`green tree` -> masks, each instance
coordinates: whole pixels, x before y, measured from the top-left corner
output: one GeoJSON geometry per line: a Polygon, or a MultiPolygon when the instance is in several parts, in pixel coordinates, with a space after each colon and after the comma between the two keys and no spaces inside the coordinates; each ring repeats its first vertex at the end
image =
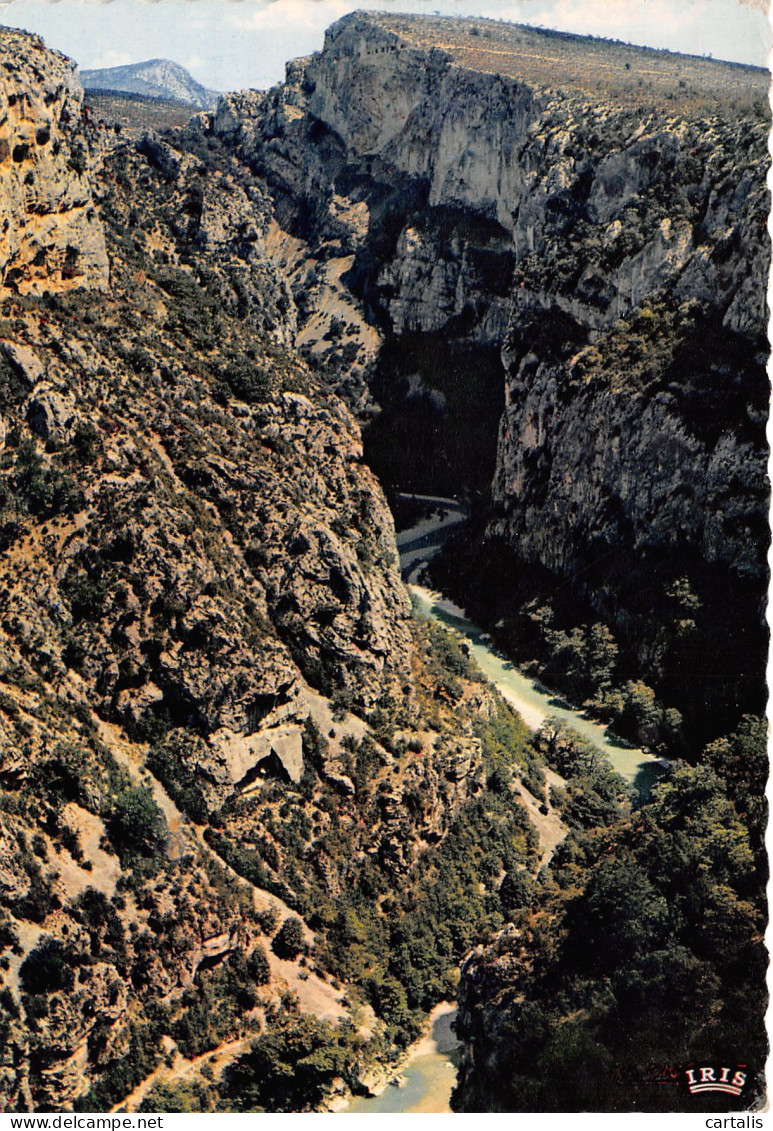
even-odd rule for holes
{"type": "Polygon", "coordinates": [[[272,941],[272,949],[281,958],[292,959],[305,952],[306,946],[301,920],[294,916],[289,916],[283,923],[272,941]]]}
{"type": "Polygon", "coordinates": [[[612,725],[622,735],[645,746],[656,747],[662,744],[668,745],[676,741],[681,730],[682,720],[680,712],[673,708],[666,708],[657,700],[654,690],[642,681],[627,681],[618,696],[610,697],[610,703],[614,702],[612,725]]]}
{"type": "Polygon", "coordinates": [[[247,958],[247,971],[249,976],[256,985],[264,985],[269,983],[271,977],[269,961],[263,946],[257,944],[247,958]]]}
{"type": "MultiPolygon", "coordinates": [[[[594,701],[601,698],[611,685],[612,676],[617,661],[618,647],[608,627],[599,622],[589,627],[583,626],[573,628],[569,633],[550,629],[543,615],[540,620],[550,655],[546,668],[546,677],[553,676],[574,700],[581,703],[594,701]]],[[[534,617],[538,617],[545,610],[538,610],[534,617]]]]}
{"type": "Polygon", "coordinates": [[[100,956],[106,951],[115,960],[124,960],[126,952],[124,934],[122,923],[114,907],[101,892],[88,886],[73,902],[69,909],[74,918],[85,926],[90,935],[92,956],[100,956]]]}
{"type": "Polygon", "coordinates": [[[151,791],[146,786],[135,786],[124,789],[114,801],[107,822],[110,837],[122,860],[136,856],[152,858],[161,853],[167,843],[168,827],[163,814],[153,798],[151,791]]]}
{"type": "Polygon", "coordinates": [[[569,919],[575,961],[584,954],[589,968],[598,972],[615,968],[621,963],[631,963],[637,956],[658,948],[669,936],[669,908],[665,898],[654,886],[645,871],[631,854],[626,853],[615,859],[602,860],[590,877],[583,895],[573,907],[569,919]]]}
{"type": "Polygon", "coordinates": [[[377,973],[366,980],[365,988],[371,1003],[377,1014],[389,1025],[398,1027],[404,1025],[408,1019],[409,1011],[405,987],[392,976],[377,973]]]}
{"type": "Polygon", "coordinates": [[[587,668],[590,693],[594,698],[601,695],[606,688],[610,686],[613,672],[617,663],[618,647],[608,627],[600,622],[593,625],[587,630],[584,651],[584,657],[587,668]]]}
{"type": "Polygon", "coordinates": [[[45,934],[22,963],[19,973],[20,984],[26,993],[39,995],[53,993],[59,991],[70,992],[74,985],[73,956],[71,949],[57,939],[45,934]]]}
{"type": "Polygon", "coordinates": [[[339,1024],[336,1028],[309,1015],[287,1015],[276,1025],[272,1025],[251,1044],[249,1052],[240,1057],[225,1072],[222,1080],[220,1110],[250,1112],[294,1112],[314,1110],[325,1095],[334,1076],[349,1076],[349,1064],[356,1059],[361,1042],[350,1026],[339,1024]]]}
{"type": "Polygon", "coordinates": [[[759,854],[762,850],[767,809],[765,789],[768,772],[768,758],[767,751],[768,729],[766,720],[746,714],[732,734],[714,741],[704,750],[704,760],[724,781],[738,812],[747,822],[754,847],[759,854]]]}
{"type": "Polygon", "coordinates": [[[53,467],[46,467],[37,452],[34,440],[26,439],[20,444],[16,457],[14,470],[11,480],[16,507],[33,515],[46,517],[61,513],[80,510],[84,504],[83,491],[72,477],[53,467]]]}

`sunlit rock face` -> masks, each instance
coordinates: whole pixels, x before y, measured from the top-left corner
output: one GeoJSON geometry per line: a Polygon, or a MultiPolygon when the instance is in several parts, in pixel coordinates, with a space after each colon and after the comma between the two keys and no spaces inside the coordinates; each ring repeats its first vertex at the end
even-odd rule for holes
{"type": "Polygon", "coordinates": [[[109,277],[104,237],[93,203],[91,173],[92,160],[85,138],[86,124],[82,118],[82,93],[71,62],[59,54],[46,50],[39,38],[4,29],[0,35],[0,269],[2,276],[0,292],[23,293],[59,292],[78,287],[105,288],[109,277]]]}
{"type": "Polygon", "coordinates": [[[288,66],[287,83],[264,95],[239,96],[221,103],[213,131],[238,148],[268,182],[281,220],[319,257],[347,255],[344,279],[389,340],[416,333],[502,347],[505,405],[497,439],[489,534],[504,541],[521,561],[547,567],[622,626],[628,624],[626,587],[664,590],[679,574],[694,575],[695,585],[751,584],[750,621],[757,621],[765,567],[767,484],[765,476],[767,209],[767,79],[763,71],[482,22],[355,13],[330,28],[322,53],[288,66]],[[635,578],[643,560],[652,576],[635,578]]]}
{"type": "MultiPolygon", "coordinates": [[[[295,983],[303,1022],[353,1016],[330,966],[307,972],[304,953],[278,958],[269,946],[290,910],[307,921],[322,902],[350,891],[373,861],[394,887],[411,883],[424,854],[442,842],[460,811],[486,786],[482,745],[473,725],[481,710],[496,709],[492,693],[470,682],[456,701],[444,700],[400,578],[392,516],[377,478],[364,463],[361,430],[351,411],[298,353],[299,310],[270,249],[298,247],[278,226],[266,187],[221,147],[208,162],[177,144],[179,137],[117,131],[85,116],[71,66],[30,35],[5,34],[7,185],[0,347],[0,807],[0,1104],[26,1110],[140,1104],[133,1090],[175,1046],[177,1029],[203,984],[249,962],[256,993],[223,1010],[231,989],[214,993],[224,1041],[254,1037],[296,1014],[295,983]],[[302,834],[269,847],[266,835],[276,808],[278,831],[299,820],[302,834]],[[139,1052],[136,1036],[163,999],[164,1018],[139,1052]]],[[[245,990],[244,970],[233,979],[234,993],[245,990]]],[[[142,125],[143,103],[130,106],[142,125]]],[[[362,208],[346,214],[362,225],[362,208]]],[[[299,1095],[298,1108],[318,1103],[299,1095]]]]}
{"type": "MultiPolygon", "coordinates": [[[[321,55],[291,65],[283,87],[229,96],[178,134],[122,144],[84,115],[70,64],[20,33],[3,32],[0,143],[0,366],[3,455],[0,783],[11,796],[0,837],[1,934],[17,1005],[2,996],[6,1042],[0,1089],[17,1108],[70,1107],[115,1072],[101,1106],[119,1105],[145,1074],[132,1042],[162,997],[170,1009],[155,1037],[168,1039],[210,972],[271,942],[279,916],[338,901],[376,860],[386,891],[415,883],[417,861],[443,841],[463,807],[485,789],[488,773],[476,725],[496,709],[482,684],[451,692],[414,624],[399,576],[392,519],[351,410],[368,410],[367,373],[382,346],[414,336],[501,354],[504,414],[489,438],[493,467],[488,528],[524,562],[547,567],[624,626],[643,610],[632,601],[686,575],[701,599],[705,570],[724,599],[711,607],[722,640],[739,592],[748,623],[761,590],[764,511],[764,326],[766,121],[728,71],[728,107],[691,64],[681,105],[677,75],[639,94],[636,51],[621,58],[617,80],[591,88],[559,67],[534,71],[534,34],[476,23],[356,15],[333,27],[321,55]],[[60,960],[46,988],[20,969],[46,934],[60,960]],[[133,876],[132,849],[150,863],[133,876]]],[[[325,1017],[346,1012],[321,958],[320,973],[297,970],[293,987],[325,1017]]],[[[249,1038],[283,1009],[285,964],[262,987],[249,1038]]],[[[407,383],[442,412],[448,403],[423,373],[407,383]]],[[[220,1038],[237,1033],[226,1016],[220,1038]]]]}

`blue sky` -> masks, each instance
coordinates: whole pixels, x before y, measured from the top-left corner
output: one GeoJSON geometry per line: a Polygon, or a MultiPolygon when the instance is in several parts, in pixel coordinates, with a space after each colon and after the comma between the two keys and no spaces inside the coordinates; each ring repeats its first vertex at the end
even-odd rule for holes
{"type": "Polygon", "coordinates": [[[74,57],[83,68],[103,67],[158,57],[171,58],[187,67],[201,83],[220,90],[268,86],[282,79],[286,60],[321,48],[325,28],[341,16],[358,8],[492,17],[575,32],[612,37],[644,45],[762,65],[768,62],[770,27],[761,0],[561,0],[305,0],[49,0],[0,0],[0,22],[41,33],[48,44],[74,57]]]}

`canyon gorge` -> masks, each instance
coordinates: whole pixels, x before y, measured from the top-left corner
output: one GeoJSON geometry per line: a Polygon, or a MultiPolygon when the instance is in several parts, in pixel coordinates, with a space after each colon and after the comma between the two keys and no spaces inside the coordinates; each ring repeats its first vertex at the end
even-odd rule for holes
{"type": "Polygon", "coordinates": [[[282,86],[228,94],[183,124],[143,126],[144,102],[127,98],[123,126],[82,93],[73,64],[29,34],[0,30],[0,1033],[0,1111],[311,1111],[383,1087],[437,1002],[459,997],[460,1072],[453,1102],[457,1111],[697,1110],[683,1078],[654,1090],[645,1075],[651,1062],[749,1064],[738,1110],[764,1103],[764,827],[767,538],[767,72],[489,21],[353,13],[330,28],[320,54],[289,63],[282,86]],[[582,737],[549,722],[533,734],[477,669],[463,640],[415,616],[400,574],[393,518],[410,527],[410,493],[461,499],[470,513],[432,567],[434,577],[518,661],[623,735],[669,760],[669,772],[643,801],[582,737]],[[547,852],[539,815],[562,826],[547,852]]]}

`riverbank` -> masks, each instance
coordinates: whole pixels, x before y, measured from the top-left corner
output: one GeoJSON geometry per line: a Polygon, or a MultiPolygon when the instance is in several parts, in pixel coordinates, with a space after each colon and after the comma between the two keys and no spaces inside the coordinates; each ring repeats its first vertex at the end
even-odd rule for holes
{"type": "Polygon", "coordinates": [[[608,758],[616,772],[643,794],[649,791],[653,781],[662,770],[664,761],[647,752],[611,737],[605,725],[588,718],[583,712],[568,705],[548,689],[544,689],[490,647],[488,635],[467,619],[463,610],[439,593],[417,584],[408,584],[414,608],[418,614],[443,624],[465,639],[471,655],[484,674],[496,687],[505,700],[519,713],[530,730],[536,731],[548,717],[562,720],[594,745],[608,758]]]}
{"type": "MultiPolygon", "coordinates": [[[[509,661],[492,649],[488,635],[467,619],[465,611],[440,593],[421,584],[427,563],[438,553],[450,531],[466,520],[464,507],[450,499],[423,498],[436,512],[397,534],[401,568],[416,614],[442,623],[464,639],[471,656],[507,702],[511,704],[531,730],[537,730],[549,716],[564,720],[605,754],[616,771],[642,793],[646,793],[660,770],[660,762],[652,755],[609,738],[605,727],[569,706],[521,672],[509,661]]],[[[442,1002],[430,1012],[427,1033],[410,1047],[400,1062],[384,1072],[384,1087],[378,1086],[379,1094],[366,1097],[339,1097],[328,1109],[344,1114],[451,1113],[450,1098],[456,1082],[457,1041],[451,1025],[457,1009],[453,1003],[442,1002]]],[[[545,813],[524,787],[518,791],[540,836],[541,860],[545,863],[568,830],[553,809],[545,813]]],[[[559,777],[546,768],[548,785],[564,785],[559,777]]]]}
{"type": "Polygon", "coordinates": [[[342,1114],[416,1113],[451,1114],[450,1098],[456,1079],[456,1053],[458,1042],[452,1027],[456,1014],[456,1004],[451,1002],[441,1002],[429,1013],[425,1035],[407,1049],[403,1060],[395,1067],[391,1080],[379,1095],[353,1098],[335,1109],[342,1114]]]}
{"type": "Polygon", "coordinates": [[[411,496],[416,501],[423,502],[435,513],[426,514],[411,527],[398,532],[396,538],[400,555],[401,571],[416,613],[445,625],[466,639],[471,654],[484,674],[497,688],[505,700],[519,713],[530,730],[537,731],[547,718],[559,718],[598,748],[609,760],[617,773],[630,783],[641,797],[645,797],[665,767],[663,760],[610,734],[605,724],[597,722],[518,670],[513,663],[491,648],[489,635],[468,620],[465,611],[444,595],[422,584],[428,563],[438,554],[450,532],[464,522],[467,516],[467,510],[455,500],[422,496],[411,496]]]}

